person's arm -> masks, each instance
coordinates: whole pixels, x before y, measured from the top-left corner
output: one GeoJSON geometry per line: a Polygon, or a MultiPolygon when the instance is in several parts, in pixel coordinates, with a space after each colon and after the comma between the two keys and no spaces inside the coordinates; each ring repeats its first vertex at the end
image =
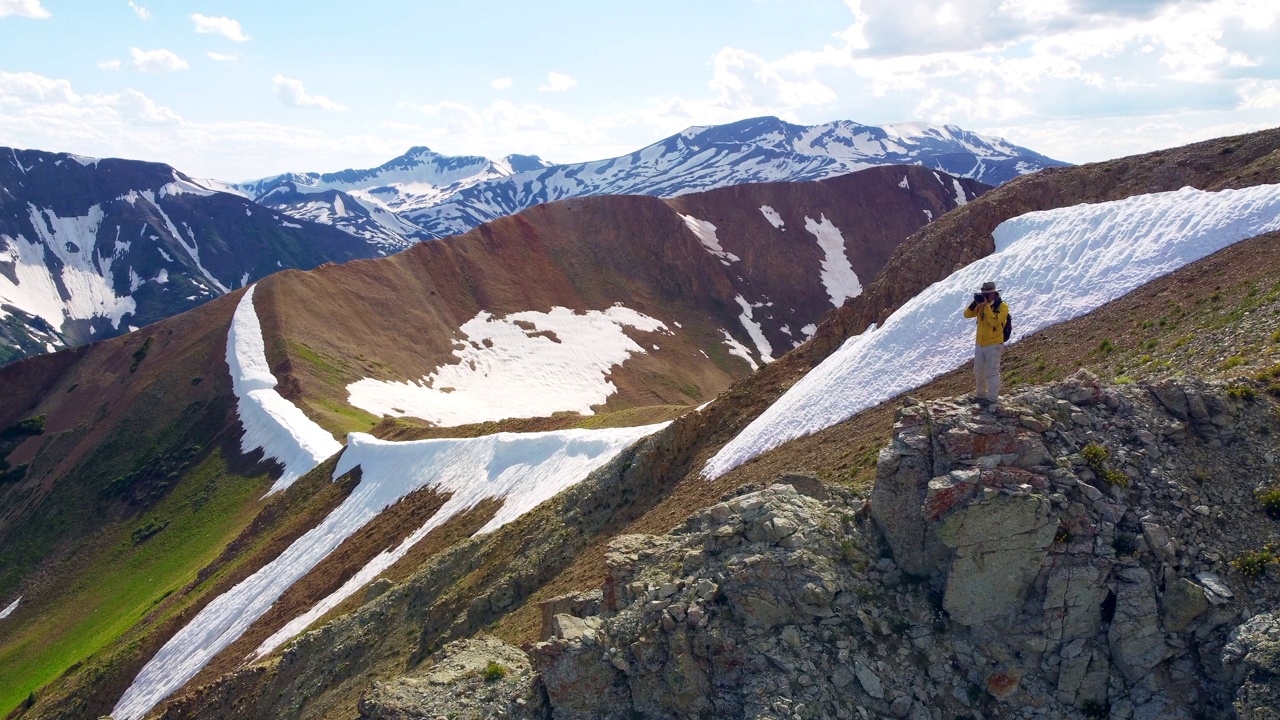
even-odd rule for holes
{"type": "Polygon", "coordinates": [[[978,317],[980,311],[979,311],[977,303],[971,302],[965,310],[963,317],[969,319],[978,317]]]}

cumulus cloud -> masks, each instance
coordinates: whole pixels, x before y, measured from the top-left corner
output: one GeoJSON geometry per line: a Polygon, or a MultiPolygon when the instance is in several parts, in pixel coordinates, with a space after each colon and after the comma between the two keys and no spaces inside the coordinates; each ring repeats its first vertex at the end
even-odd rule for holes
{"type": "Polygon", "coordinates": [[[158,73],[174,72],[188,69],[189,65],[186,61],[174,53],[166,49],[159,49],[147,51],[135,47],[130,49],[132,59],[130,65],[141,72],[158,73]]]}
{"type": "Polygon", "coordinates": [[[494,78],[490,83],[491,87],[496,90],[503,90],[513,88],[513,80],[509,77],[494,78]]]}
{"type": "Polygon", "coordinates": [[[311,95],[307,94],[301,81],[277,74],[273,79],[273,87],[277,95],[286,106],[298,108],[307,108],[331,111],[345,111],[349,108],[320,95],[311,95]]]}
{"type": "Polygon", "coordinates": [[[235,54],[225,54],[211,51],[207,53],[207,57],[217,62],[235,62],[239,57],[235,54]]]}
{"type": "Polygon", "coordinates": [[[240,22],[228,17],[211,17],[196,13],[190,16],[193,22],[197,33],[219,35],[235,42],[245,42],[251,38],[243,33],[240,22]]]}
{"type": "Polygon", "coordinates": [[[107,60],[99,61],[96,66],[100,69],[110,71],[115,71],[121,69],[122,65],[121,61],[118,59],[109,59],[107,60]]]}
{"type": "Polygon", "coordinates": [[[566,91],[574,87],[578,84],[577,80],[567,75],[555,72],[548,72],[547,84],[539,87],[538,90],[545,92],[561,92],[566,91]]]}
{"type": "Polygon", "coordinates": [[[0,0],[0,17],[14,16],[35,19],[45,19],[50,17],[50,13],[43,7],[40,0],[0,0]]]}
{"type": "Polygon", "coordinates": [[[129,0],[128,5],[135,13],[139,20],[146,21],[151,18],[151,13],[147,8],[137,5],[131,0],[129,0]]]}

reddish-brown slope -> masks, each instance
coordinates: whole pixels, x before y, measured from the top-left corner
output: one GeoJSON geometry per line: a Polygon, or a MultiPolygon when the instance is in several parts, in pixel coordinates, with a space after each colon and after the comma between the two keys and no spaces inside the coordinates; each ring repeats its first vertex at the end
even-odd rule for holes
{"type": "MultiPolygon", "coordinates": [[[[619,389],[603,409],[701,403],[750,371],[747,363],[728,354],[721,334],[725,330],[755,354],[756,349],[741,320],[740,296],[749,303],[776,357],[804,339],[801,328],[818,322],[833,306],[821,279],[824,254],[807,224],[826,220],[842,232],[846,255],[862,283],[869,283],[899,243],[930,220],[955,207],[955,180],[922,168],[877,168],[820,182],[739,186],[667,200],[640,196],[579,198],[539,206],[446,241],[419,245],[394,257],[277,275],[262,284],[258,299],[271,359],[286,393],[332,430],[351,429],[345,422],[346,385],[366,376],[384,380],[416,380],[451,362],[459,327],[483,310],[496,315],[561,306],[581,311],[603,310],[617,303],[664,322],[676,337],[630,332],[644,348],[661,347],[633,357],[609,375],[619,389]],[[710,253],[679,216],[688,215],[714,224],[722,248],[741,259],[730,263],[710,253]],[[784,226],[776,229],[759,209],[766,204],[781,214],[784,226]]],[[[971,181],[960,181],[970,199],[987,188],[971,181]]]]}

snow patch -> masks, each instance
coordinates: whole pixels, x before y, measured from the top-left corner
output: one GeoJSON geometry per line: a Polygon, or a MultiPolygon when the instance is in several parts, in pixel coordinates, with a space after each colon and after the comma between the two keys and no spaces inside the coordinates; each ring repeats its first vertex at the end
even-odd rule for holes
{"type": "Polygon", "coordinates": [[[491,533],[583,479],[637,441],[667,426],[663,424],[603,430],[571,430],[537,433],[502,433],[471,439],[443,439],[390,443],[362,433],[353,433],[333,475],[335,479],[358,466],[361,470],[361,488],[366,484],[394,488],[402,496],[425,486],[451,497],[430,519],[394,548],[383,551],[347,581],[343,586],[265,640],[254,652],[255,658],[264,656],[299,633],[394,564],[431,531],[489,498],[503,501],[493,518],[474,535],[491,533]]]}
{"type": "Polygon", "coordinates": [[[681,214],[680,216],[684,222],[710,254],[721,259],[723,263],[736,262],[740,260],[736,255],[726,252],[720,244],[716,233],[717,227],[708,221],[701,220],[691,216],[681,214]]]}
{"type": "Polygon", "coordinates": [[[0,619],[4,619],[10,616],[17,608],[22,598],[18,597],[2,610],[0,610],[0,619]]]}
{"type": "Polygon", "coordinates": [[[611,369],[645,350],[624,333],[624,326],[648,333],[667,329],[664,323],[619,305],[606,310],[577,313],[565,307],[553,307],[549,313],[534,311],[518,312],[499,318],[482,311],[458,329],[464,340],[453,353],[459,362],[441,367],[428,376],[413,382],[387,381],[365,378],[347,386],[350,405],[378,415],[415,416],[445,427],[517,417],[539,417],[562,411],[593,415],[592,406],[604,403],[618,388],[606,378],[611,369]]]}
{"type": "Polygon", "coordinates": [[[232,378],[234,392],[238,400],[238,414],[244,429],[240,447],[245,454],[261,448],[265,456],[279,461],[284,467],[284,472],[267,494],[286,488],[321,462],[341,450],[342,446],[332,435],[309,418],[295,405],[274,390],[277,382],[267,362],[263,336],[253,303],[256,285],[249,287],[238,304],[228,333],[226,358],[232,378]]]}
{"type": "Polygon", "coordinates": [[[834,307],[840,307],[847,298],[856,297],[862,293],[862,286],[846,255],[844,238],[839,230],[823,214],[817,223],[806,215],[805,220],[805,229],[814,235],[824,254],[822,262],[821,279],[834,307]]]}
{"type": "Polygon", "coordinates": [[[955,192],[955,199],[957,206],[963,206],[969,203],[969,199],[965,190],[958,179],[953,178],[952,180],[955,192]]]}
{"type": "Polygon", "coordinates": [[[734,298],[742,309],[742,313],[739,318],[760,355],[763,362],[767,363],[773,361],[773,351],[771,345],[765,336],[762,327],[753,317],[753,309],[762,306],[758,304],[753,305],[740,295],[734,298]]]}
{"type": "Polygon", "coordinates": [[[729,349],[729,353],[745,360],[749,365],[753,372],[757,370],[759,366],[751,355],[747,348],[743,345],[726,330],[721,330],[724,338],[723,342],[729,349]]]}
{"type": "Polygon", "coordinates": [[[778,212],[768,205],[762,205],[759,209],[769,223],[776,229],[783,229],[784,223],[778,212]]]}
{"type": "Polygon", "coordinates": [[[801,332],[808,338],[812,337],[816,334],[817,326],[812,323],[807,324],[801,328],[801,332]]]}
{"type": "Polygon", "coordinates": [[[1003,222],[994,232],[996,252],[959,270],[921,292],[888,318],[884,325],[854,337],[801,380],[707,462],[703,473],[713,479],[770,449],[838,423],[966,363],[972,356],[973,325],[961,316],[974,288],[987,279],[997,279],[1017,318],[1013,340],[1092,311],[1142,285],[1241,240],[1280,229],[1280,185],[1265,185],[1238,190],[1204,192],[1188,187],[1178,191],[1136,196],[1124,200],[1029,213],[1003,222]]]}
{"type": "Polygon", "coordinates": [[[903,179],[898,183],[898,187],[905,189],[910,189],[909,180],[908,182],[908,177],[904,175],[903,179]]]}

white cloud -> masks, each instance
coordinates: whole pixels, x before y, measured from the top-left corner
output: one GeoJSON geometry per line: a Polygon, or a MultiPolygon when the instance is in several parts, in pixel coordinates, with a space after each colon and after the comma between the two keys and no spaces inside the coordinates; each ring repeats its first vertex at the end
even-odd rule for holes
{"type": "Polygon", "coordinates": [[[555,72],[548,72],[547,84],[538,88],[539,91],[548,92],[560,92],[568,90],[574,87],[578,84],[577,80],[567,75],[555,72]]]}
{"type": "Polygon", "coordinates": [[[218,62],[235,62],[239,57],[235,54],[225,54],[211,51],[207,53],[207,57],[218,62]]]}
{"type": "Polygon", "coordinates": [[[491,87],[496,90],[503,90],[513,88],[513,80],[509,77],[494,78],[490,83],[491,87]]]}
{"type": "Polygon", "coordinates": [[[0,0],[0,17],[15,16],[36,19],[45,19],[50,17],[50,13],[43,7],[40,0],[0,0]]]}
{"type": "Polygon", "coordinates": [[[129,0],[128,5],[135,13],[139,20],[146,21],[151,18],[151,13],[147,8],[137,5],[131,0],[129,0]]]}
{"type": "Polygon", "coordinates": [[[300,108],[311,108],[332,111],[345,111],[350,109],[323,96],[307,94],[301,81],[277,74],[273,79],[273,87],[277,95],[286,106],[300,108]]]}
{"type": "Polygon", "coordinates": [[[238,21],[227,17],[211,17],[196,13],[190,16],[195,25],[196,33],[220,35],[235,42],[246,42],[251,38],[244,34],[238,21]]]}
{"type": "Polygon", "coordinates": [[[131,66],[141,72],[156,73],[174,72],[188,69],[188,63],[176,54],[166,49],[161,49],[146,51],[136,48],[131,48],[130,52],[132,57],[131,66]]]}
{"type": "Polygon", "coordinates": [[[108,60],[104,60],[97,63],[97,67],[102,70],[115,71],[121,69],[122,64],[119,59],[110,59],[108,60]]]}

